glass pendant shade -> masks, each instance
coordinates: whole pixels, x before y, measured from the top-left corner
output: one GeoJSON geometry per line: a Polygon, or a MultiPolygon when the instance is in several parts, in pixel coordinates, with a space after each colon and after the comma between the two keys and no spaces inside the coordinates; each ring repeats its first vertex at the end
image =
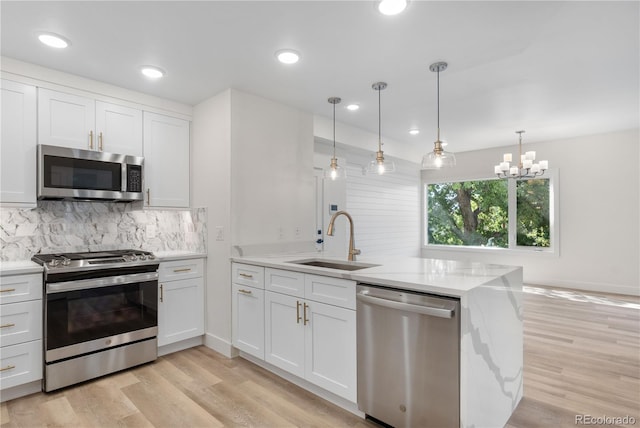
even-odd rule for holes
{"type": "Polygon", "coordinates": [[[381,100],[380,91],[384,90],[387,86],[387,83],[383,82],[377,82],[372,85],[372,89],[378,91],[378,150],[376,153],[376,159],[371,161],[366,168],[366,173],[374,173],[380,175],[391,173],[395,171],[395,166],[394,162],[385,160],[383,151],[382,150],[381,125],[381,100]]]}
{"type": "Polygon", "coordinates": [[[436,169],[452,167],[456,165],[456,160],[455,156],[452,152],[448,152],[443,149],[443,145],[440,139],[440,128],[439,87],[439,74],[447,68],[448,64],[445,62],[437,62],[430,65],[430,70],[437,73],[437,139],[434,143],[434,149],[423,156],[421,165],[421,169],[436,169]]]}
{"type": "Polygon", "coordinates": [[[340,179],[345,179],[347,175],[346,171],[343,167],[339,166],[337,162],[337,158],[331,158],[331,163],[329,169],[325,169],[324,174],[325,179],[335,180],[340,179]]]}
{"type": "Polygon", "coordinates": [[[372,173],[382,175],[387,173],[391,173],[395,171],[395,165],[393,161],[385,160],[381,151],[377,153],[376,159],[369,162],[366,169],[367,173],[372,173]]]}
{"type": "Polygon", "coordinates": [[[452,167],[456,165],[456,159],[454,154],[450,152],[442,151],[439,154],[433,151],[424,155],[422,159],[422,169],[439,169],[445,167],[452,167]]]}
{"type": "Polygon", "coordinates": [[[336,146],[335,129],[336,125],[335,114],[335,105],[341,102],[341,98],[337,97],[328,97],[328,102],[333,105],[333,156],[331,159],[329,168],[324,170],[324,177],[331,180],[346,179],[346,170],[338,165],[338,161],[336,157],[336,146]]]}

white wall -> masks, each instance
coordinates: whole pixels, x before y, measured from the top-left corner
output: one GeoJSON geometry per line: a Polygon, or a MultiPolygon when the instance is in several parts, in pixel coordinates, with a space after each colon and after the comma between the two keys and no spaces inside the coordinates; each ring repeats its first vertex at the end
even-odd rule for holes
{"type": "MultiPolygon", "coordinates": [[[[549,160],[551,167],[559,171],[559,254],[555,256],[533,253],[446,251],[427,248],[421,252],[426,257],[472,260],[524,266],[524,279],[527,283],[639,295],[640,273],[638,269],[640,262],[640,221],[639,130],[627,131],[531,144],[524,144],[527,150],[537,150],[537,158],[549,160]]],[[[492,176],[494,165],[501,159],[504,152],[517,152],[517,144],[512,147],[468,152],[457,154],[457,167],[447,170],[423,172],[423,179],[448,180],[487,178],[492,176]]]]}
{"type": "Polygon", "coordinates": [[[224,353],[224,349],[230,347],[231,315],[231,291],[229,282],[231,277],[229,258],[231,254],[230,248],[231,214],[230,208],[231,178],[231,90],[227,90],[195,106],[193,111],[191,155],[191,200],[194,207],[207,207],[207,215],[208,234],[206,241],[208,255],[206,269],[206,323],[207,345],[224,353]],[[224,241],[216,240],[218,226],[223,228],[224,241]]]}
{"type": "MultiPolygon", "coordinates": [[[[340,144],[337,148],[339,164],[347,168],[347,179],[338,183],[325,182],[325,200],[333,200],[342,202],[339,208],[347,211],[354,218],[355,239],[356,247],[362,251],[360,258],[384,256],[420,256],[420,173],[418,164],[385,155],[386,160],[394,160],[397,171],[389,175],[363,174],[362,170],[375,155],[370,151],[340,144]]],[[[332,256],[347,258],[348,221],[344,218],[336,219],[336,237],[325,237],[325,252],[332,256]]],[[[315,148],[316,154],[316,167],[327,168],[331,154],[332,144],[320,138],[316,138],[315,148]]],[[[328,215],[328,207],[324,210],[328,215]]],[[[328,224],[327,216],[325,231],[328,224]]]]}
{"type": "Polygon", "coordinates": [[[256,245],[307,242],[311,246],[315,238],[315,181],[313,175],[313,119],[311,115],[287,106],[259,97],[232,89],[232,192],[231,197],[233,245],[249,248],[256,245]]]}
{"type": "Polygon", "coordinates": [[[226,355],[231,355],[231,286],[230,257],[235,247],[255,249],[276,248],[290,240],[301,243],[305,242],[313,249],[315,195],[313,171],[313,140],[312,117],[295,109],[258,97],[230,89],[195,106],[193,112],[191,156],[193,205],[207,208],[208,215],[206,304],[207,310],[206,345],[226,355]],[[218,240],[218,227],[222,227],[223,240],[218,240]]]}

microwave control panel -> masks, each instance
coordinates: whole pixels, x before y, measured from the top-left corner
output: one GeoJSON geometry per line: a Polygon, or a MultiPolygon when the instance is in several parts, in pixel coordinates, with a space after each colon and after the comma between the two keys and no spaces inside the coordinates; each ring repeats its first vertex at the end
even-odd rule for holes
{"type": "Polygon", "coordinates": [[[142,192],[142,165],[135,165],[127,164],[127,192],[142,192]]]}

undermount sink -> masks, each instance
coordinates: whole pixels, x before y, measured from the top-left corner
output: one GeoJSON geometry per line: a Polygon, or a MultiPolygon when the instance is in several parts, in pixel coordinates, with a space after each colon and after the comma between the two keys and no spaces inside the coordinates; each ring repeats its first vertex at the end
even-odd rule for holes
{"type": "Polygon", "coordinates": [[[299,260],[290,262],[290,263],[308,266],[320,267],[325,268],[352,271],[373,267],[380,265],[355,262],[341,261],[336,261],[321,259],[307,259],[305,260],[299,260]]]}

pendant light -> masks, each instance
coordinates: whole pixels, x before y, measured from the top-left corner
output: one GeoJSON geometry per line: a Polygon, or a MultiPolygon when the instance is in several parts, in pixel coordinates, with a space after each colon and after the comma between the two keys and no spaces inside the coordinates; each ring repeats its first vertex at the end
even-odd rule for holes
{"type": "Polygon", "coordinates": [[[437,62],[430,65],[429,69],[433,72],[437,72],[437,139],[434,143],[434,148],[432,152],[430,152],[423,156],[422,163],[422,169],[439,169],[443,167],[453,167],[456,163],[456,159],[454,154],[443,149],[443,144],[440,138],[439,109],[439,78],[440,72],[446,70],[448,64],[445,62],[437,62]]]}
{"type": "Polygon", "coordinates": [[[512,160],[512,153],[507,153],[503,155],[503,161],[494,167],[494,172],[499,178],[504,179],[512,178],[519,179],[533,178],[537,176],[543,175],[548,168],[548,160],[542,160],[535,164],[536,151],[528,151],[523,154],[522,151],[522,135],[525,131],[524,130],[516,131],[519,136],[519,151],[518,164],[513,166],[509,165],[512,160]]]}
{"type": "Polygon", "coordinates": [[[335,117],[336,105],[341,102],[341,98],[337,97],[328,97],[328,102],[333,105],[333,156],[331,160],[329,169],[325,170],[324,174],[325,178],[329,179],[334,180],[341,178],[346,178],[346,170],[338,165],[338,162],[336,156],[336,146],[335,129],[336,121],[335,117]]]}
{"type": "Polygon", "coordinates": [[[395,165],[393,161],[385,161],[382,149],[381,132],[381,99],[380,92],[387,87],[387,83],[383,82],[377,82],[372,84],[372,88],[378,92],[378,105],[379,109],[378,122],[378,131],[379,136],[378,141],[378,150],[376,153],[376,159],[370,162],[367,168],[367,172],[375,173],[381,175],[387,173],[395,172],[395,165]]]}

